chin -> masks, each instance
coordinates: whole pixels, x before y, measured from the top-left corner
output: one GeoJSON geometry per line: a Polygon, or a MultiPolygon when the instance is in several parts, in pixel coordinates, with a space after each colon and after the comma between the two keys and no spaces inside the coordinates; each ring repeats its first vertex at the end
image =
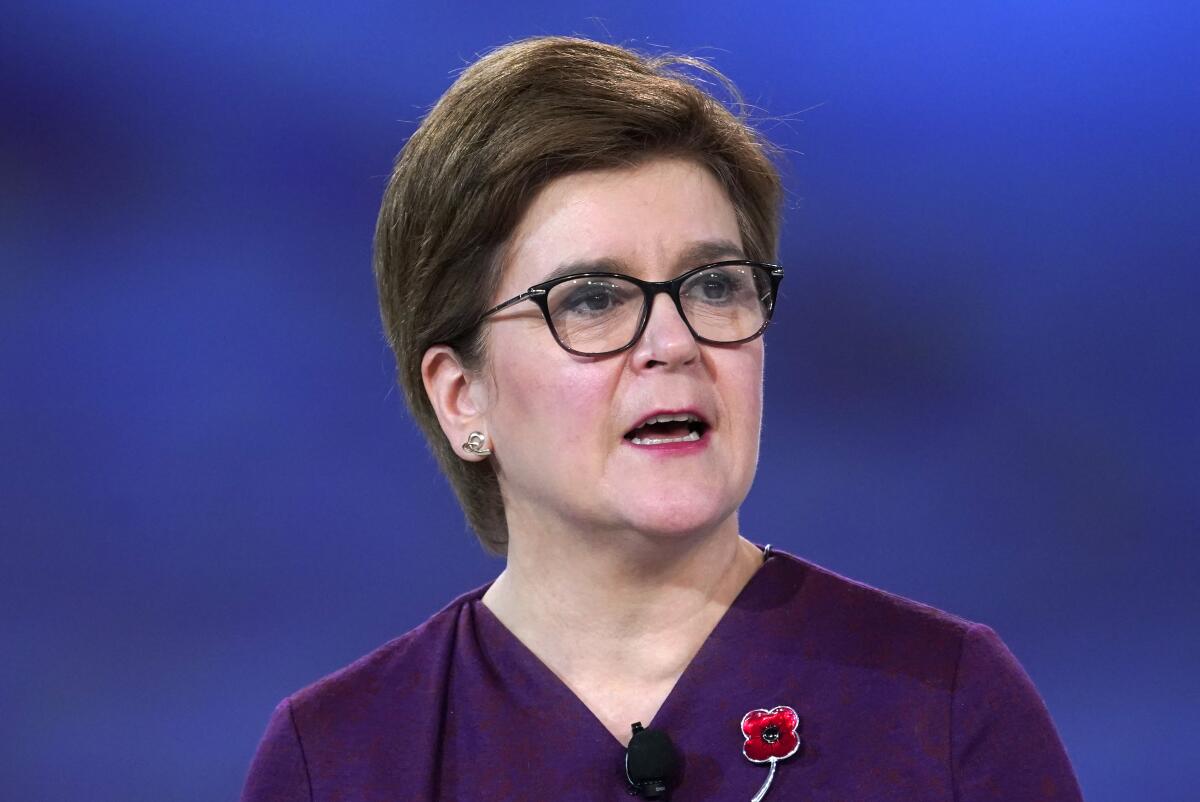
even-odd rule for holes
{"type": "Polygon", "coordinates": [[[648,536],[683,537],[705,534],[728,524],[735,516],[749,489],[754,474],[742,465],[724,464],[720,466],[705,466],[703,470],[661,470],[657,472],[627,471],[616,481],[603,483],[594,500],[599,503],[588,512],[595,523],[606,522],[600,527],[641,533],[648,536]]]}
{"type": "Polygon", "coordinates": [[[684,537],[711,531],[721,526],[736,513],[737,504],[715,505],[713,496],[704,498],[674,499],[666,504],[661,499],[649,500],[626,512],[629,527],[644,534],[668,537],[684,537]]]}

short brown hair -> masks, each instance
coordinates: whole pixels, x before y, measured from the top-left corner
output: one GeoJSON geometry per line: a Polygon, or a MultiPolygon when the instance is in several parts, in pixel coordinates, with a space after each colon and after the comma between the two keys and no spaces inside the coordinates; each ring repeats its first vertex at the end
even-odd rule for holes
{"type": "Polygon", "coordinates": [[[687,157],[709,168],[730,195],[748,259],[774,261],[778,238],[781,185],[766,142],[750,127],[737,89],[708,63],[685,56],[646,56],[618,46],[563,36],[522,40],[490,52],[464,71],[428,114],[398,156],[382,202],[375,238],[374,266],[385,333],[398,361],[398,379],[411,410],[483,546],[494,555],[506,552],[508,533],[498,480],[489,460],[469,462],[460,458],[445,437],[422,383],[421,364],[425,350],[436,344],[452,345],[467,368],[477,370],[486,356],[480,319],[499,283],[501,251],[537,190],[556,177],[583,170],[634,166],[653,156],[687,157]],[[729,93],[733,111],[699,87],[698,74],[716,80],[729,93]]]}

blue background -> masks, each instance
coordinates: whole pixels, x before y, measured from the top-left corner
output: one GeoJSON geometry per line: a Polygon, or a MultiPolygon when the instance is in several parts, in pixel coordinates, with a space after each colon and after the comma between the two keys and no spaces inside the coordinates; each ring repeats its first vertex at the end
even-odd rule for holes
{"type": "Polygon", "coordinates": [[[235,798],[271,707],[281,698],[409,628],[502,568],[477,547],[392,385],[393,364],[382,338],[369,262],[374,219],[391,160],[424,112],[475,53],[529,34],[566,33],[710,56],[762,111],[764,131],[788,150],[784,299],[768,345],[767,405],[760,475],[742,513],[745,533],[872,584],[994,626],[1027,668],[1049,705],[1090,800],[1184,800],[1197,788],[1197,596],[1200,363],[1197,358],[1200,234],[1198,15],[1193,4],[1121,3],[629,3],[413,4],[69,3],[8,7],[0,33],[0,488],[1,796],[16,800],[210,800],[235,798]]]}

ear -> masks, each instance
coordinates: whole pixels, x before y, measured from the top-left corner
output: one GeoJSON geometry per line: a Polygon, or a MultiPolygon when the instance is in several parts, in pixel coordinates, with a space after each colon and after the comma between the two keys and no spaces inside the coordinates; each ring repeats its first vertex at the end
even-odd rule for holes
{"type": "Polygon", "coordinates": [[[461,447],[471,432],[478,431],[487,436],[486,416],[486,393],[482,377],[466,369],[455,350],[447,345],[434,345],[426,351],[420,364],[423,384],[443,431],[455,453],[468,461],[478,461],[487,457],[467,453],[461,447]]]}

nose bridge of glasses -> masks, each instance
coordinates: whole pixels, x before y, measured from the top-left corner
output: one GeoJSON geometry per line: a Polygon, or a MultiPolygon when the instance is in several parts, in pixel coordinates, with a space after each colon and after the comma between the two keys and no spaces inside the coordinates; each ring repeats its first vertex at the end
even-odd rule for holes
{"type": "MultiPolygon", "coordinates": [[[[647,282],[643,285],[645,289],[645,319],[644,328],[650,328],[656,318],[655,311],[658,306],[662,305],[667,307],[670,311],[666,313],[669,321],[673,319],[677,326],[684,331],[689,341],[695,338],[683,308],[678,291],[679,284],[673,280],[663,282],[647,282]],[[660,305],[658,298],[663,295],[667,296],[660,305]]],[[[655,325],[662,326],[662,321],[655,325]]]]}

